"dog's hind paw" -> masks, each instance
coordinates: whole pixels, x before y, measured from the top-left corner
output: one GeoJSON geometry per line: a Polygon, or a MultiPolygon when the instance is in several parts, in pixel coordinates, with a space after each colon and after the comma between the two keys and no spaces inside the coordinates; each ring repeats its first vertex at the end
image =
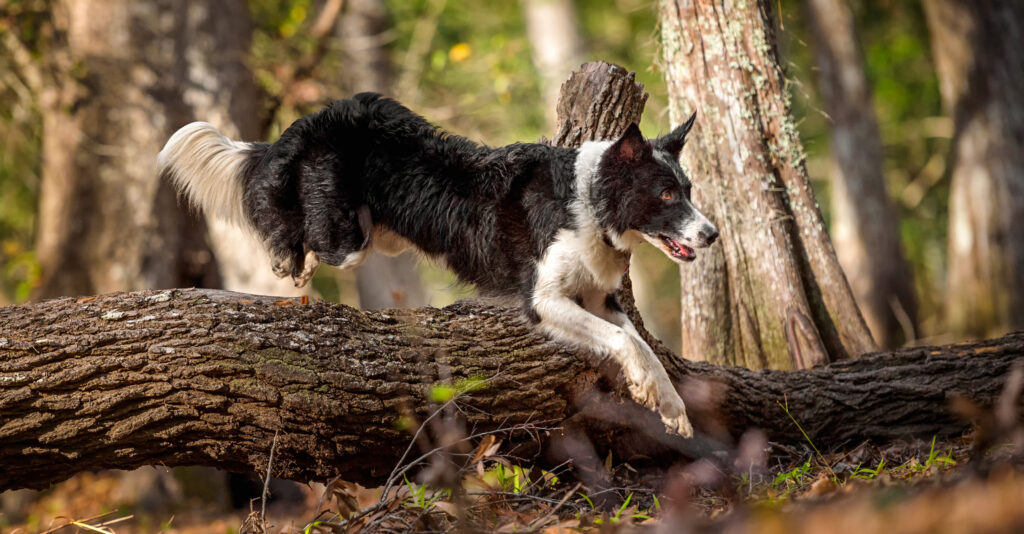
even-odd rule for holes
{"type": "Polygon", "coordinates": [[[300,288],[306,286],[313,277],[321,261],[318,255],[313,250],[307,250],[305,256],[302,270],[297,276],[293,276],[293,279],[295,287],[300,288]]]}
{"type": "Polygon", "coordinates": [[[283,278],[291,275],[292,270],[291,259],[289,258],[274,258],[272,261],[272,269],[277,278],[283,278]]]}

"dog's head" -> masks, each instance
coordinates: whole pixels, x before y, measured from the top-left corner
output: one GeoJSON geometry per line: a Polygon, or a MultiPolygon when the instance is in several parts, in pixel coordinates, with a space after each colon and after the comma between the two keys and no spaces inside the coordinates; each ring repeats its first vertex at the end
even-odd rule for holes
{"type": "Polygon", "coordinates": [[[603,154],[598,173],[599,178],[591,189],[591,201],[603,230],[627,240],[637,235],[656,246],[677,263],[692,261],[697,257],[694,249],[710,246],[718,236],[717,228],[690,202],[691,184],[678,163],[678,158],[695,118],[695,113],[688,121],[667,135],[649,141],[644,139],[638,127],[633,123],[621,138],[611,145],[603,154]]]}

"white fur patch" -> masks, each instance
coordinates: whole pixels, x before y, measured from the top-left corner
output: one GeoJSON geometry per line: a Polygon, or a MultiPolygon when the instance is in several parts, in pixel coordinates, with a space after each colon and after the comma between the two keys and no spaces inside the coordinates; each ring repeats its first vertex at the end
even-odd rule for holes
{"type": "Polygon", "coordinates": [[[683,403],[660,362],[624,314],[610,310],[605,305],[606,296],[618,288],[629,260],[628,250],[643,238],[639,232],[631,231],[621,235],[613,235],[601,229],[590,201],[591,188],[598,175],[600,160],[612,142],[590,142],[580,148],[575,164],[576,195],[570,206],[577,228],[560,230],[538,263],[531,305],[540,318],[539,328],[555,339],[591,350],[600,355],[613,358],[623,370],[632,397],[641,404],[658,412],[666,426],[674,432],[685,437],[693,436],[683,403]],[[607,234],[612,246],[604,241],[607,234]]]}
{"type": "Polygon", "coordinates": [[[621,367],[634,400],[650,409],[657,411],[668,428],[685,438],[693,435],[683,402],[669,379],[665,370],[651,349],[640,337],[626,315],[605,308],[605,297],[618,286],[627,257],[601,242],[594,244],[585,232],[565,229],[559,232],[537,266],[537,277],[531,304],[540,319],[538,327],[548,335],[563,342],[590,350],[599,355],[613,358],[621,367]],[[621,258],[618,270],[605,273],[595,271],[592,265],[595,259],[603,256],[597,251],[606,251],[621,258]],[[578,297],[583,305],[575,302],[578,297]]]}
{"type": "Polygon", "coordinates": [[[200,209],[205,213],[228,221],[248,231],[252,231],[251,225],[245,215],[242,198],[243,192],[243,168],[253,144],[231,140],[225,137],[211,124],[203,122],[194,122],[179,129],[168,141],[157,157],[157,169],[168,174],[179,191],[187,197],[192,205],[200,209]]]}

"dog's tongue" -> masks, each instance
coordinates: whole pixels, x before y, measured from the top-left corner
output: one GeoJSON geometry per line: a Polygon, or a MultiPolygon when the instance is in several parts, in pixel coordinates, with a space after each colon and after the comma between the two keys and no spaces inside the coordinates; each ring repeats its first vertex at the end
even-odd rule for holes
{"type": "Polygon", "coordinates": [[[693,260],[695,257],[695,251],[691,248],[670,238],[662,237],[662,240],[669,250],[672,256],[686,260],[693,260]]]}

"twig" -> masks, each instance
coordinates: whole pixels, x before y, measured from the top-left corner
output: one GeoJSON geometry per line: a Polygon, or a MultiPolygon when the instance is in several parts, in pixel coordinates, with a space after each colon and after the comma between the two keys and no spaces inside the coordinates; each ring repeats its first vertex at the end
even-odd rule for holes
{"type": "Polygon", "coordinates": [[[414,91],[421,77],[423,58],[429,51],[437,30],[439,16],[446,6],[447,0],[432,0],[428,5],[426,14],[422,16],[414,27],[410,44],[404,56],[402,63],[402,72],[398,85],[398,93],[405,101],[416,102],[414,91]]]}
{"type": "MultiPolygon", "coordinates": [[[[409,446],[389,476],[382,492],[380,501],[354,514],[348,518],[338,523],[337,527],[343,527],[371,514],[378,511],[390,502],[389,494],[398,478],[425,459],[447,447],[435,447],[402,467],[404,461],[413,446],[416,442],[419,434],[429,421],[446,408],[448,404],[452,403],[460,397],[456,396],[437,409],[420,425],[409,446]]],[[[527,428],[538,430],[556,430],[561,427],[541,427],[531,423],[512,426],[513,427],[475,433],[462,438],[454,443],[477,439],[489,435],[508,432],[513,432],[527,428]]],[[[380,518],[366,528],[375,527],[384,519],[380,518]]]]}
{"type": "MultiPolygon", "coordinates": [[[[458,397],[457,395],[439,407],[419,425],[410,442],[389,476],[384,487],[381,498],[382,501],[387,498],[388,493],[393,485],[397,474],[403,474],[408,470],[408,466],[399,473],[398,470],[402,465],[412,448],[416,443],[423,430],[430,421],[443,411],[446,407],[455,402],[458,397]]],[[[422,457],[410,465],[415,465],[422,457]]]]}
{"type": "Polygon", "coordinates": [[[316,21],[311,29],[310,34],[319,41],[324,40],[334,26],[344,4],[344,0],[327,0],[316,21]]]}
{"type": "Polygon", "coordinates": [[[571,489],[567,491],[561,500],[543,516],[536,520],[530,522],[529,527],[534,528],[542,526],[547,522],[550,517],[554,516],[561,507],[582,487],[582,483],[577,482],[571,489]]]}
{"type": "Polygon", "coordinates": [[[266,504],[269,492],[269,486],[272,464],[279,432],[279,430],[275,430],[275,433],[270,451],[267,468],[261,500],[261,515],[260,513],[261,528],[266,532],[266,519],[265,515],[266,511],[266,504]]]}

